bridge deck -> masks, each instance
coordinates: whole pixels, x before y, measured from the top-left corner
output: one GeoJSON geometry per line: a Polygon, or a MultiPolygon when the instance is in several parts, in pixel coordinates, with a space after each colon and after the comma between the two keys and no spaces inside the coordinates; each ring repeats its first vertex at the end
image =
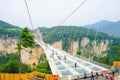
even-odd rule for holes
{"type": "Polygon", "coordinates": [[[69,80],[72,79],[76,79],[78,75],[81,77],[83,77],[84,72],[86,72],[88,76],[90,75],[91,71],[101,73],[102,71],[106,71],[107,69],[100,66],[94,64],[88,61],[82,60],[84,59],[77,58],[68,54],[67,52],[61,51],[54,48],[48,45],[44,45],[44,43],[39,43],[44,49],[48,60],[51,68],[52,73],[55,74],[59,75],[61,77],[59,78],[69,77],[69,80]],[[76,66],[75,68],[75,64],[76,62],[76,66]],[[65,58],[66,55],[66,60],[65,58]]]}
{"type": "Polygon", "coordinates": [[[78,75],[83,76],[84,72],[86,72],[88,76],[89,74],[90,76],[91,71],[101,73],[102,71],[106,71],[107,69],[100,66],[96,65],[92,63],[79,58],[77,58],[68,54],[69,53],[62,52],[54,48],[49,46],[49,48],[47,50],[47,55],[49,56],[49,60],[52,61],[52,62],[54,66],[54,70],[55,68],[56,74],[57,74],[61,77],[69,76],[73,76],[74,78],[78,76],[78,75]],[[76,62],[76,66],[75,68],[75,64],[76,62]]]}

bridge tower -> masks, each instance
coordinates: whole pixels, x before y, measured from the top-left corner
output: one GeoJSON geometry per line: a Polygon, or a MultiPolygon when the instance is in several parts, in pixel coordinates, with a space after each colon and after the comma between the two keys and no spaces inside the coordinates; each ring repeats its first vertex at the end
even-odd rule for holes
{"type": "Polygon", "coordinates": [[[41,33],[39,28],[38,28],[34,30],[33,33],[36,39],[41,42],[42,40],[43,42],[42,34],[43,33],[41,33]]]}

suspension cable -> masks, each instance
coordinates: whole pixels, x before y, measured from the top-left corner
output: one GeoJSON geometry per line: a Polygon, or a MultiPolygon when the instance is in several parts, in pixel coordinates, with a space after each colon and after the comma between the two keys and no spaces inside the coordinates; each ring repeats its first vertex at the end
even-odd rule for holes
{"type": "MultiPolygon", "coordinates": [[[[68,21],[68,17],[69,18],[79,9],[84,5],[82,4],[86,4],[84,3],[88,1],[86,0],[84,0],[81,4],[70,13],[64,20],[60,22],[58,26],[62,25],[67,19],[68,21]]],[[[57,25],[55,28],[46,35],[47,36],[54,31],[57,27],[57,25]]]]}
{"type": "Polygon", "coordinates": [[[75,10],[74,10],[62,21],[61,21],[59,25],[63,24],[67,19],[68,21],[68,17],[69,19],[78,9],[82,7],[82,5],[88,0],[83,1],[75,10]]]}
{"type": "MultiPolygon", "coordinates": [[[[84,0],[81,4],[70,13],[59,25],[63,24],[67,19],[68,21],[68,17],[69,19],[77,10],[83,6],[83,4],[86,4],[84,3],[88,1],[86,0],[84,0]]],[[[32,19],[30,13],[30,11],[28,7],[27,0],[24,0],[27,11],[29,19],[32,29],[33,29],[33,24],[32,19]]],[[[55,28],[50,32],[49,33],[53,32],[55,28]]],[[[47,33],[46,37],[48,35],[47,33]]],[[[57,28],[57,27],[56,26],[56,28],[57,28]]]]}
{"type": "Polygon", "coordinates": [[[24,0],[27,11],[29,19],[32,29],[33,29],[33,24],[32,19],[30,13],[27,2],[28,1],[24,0]]]}

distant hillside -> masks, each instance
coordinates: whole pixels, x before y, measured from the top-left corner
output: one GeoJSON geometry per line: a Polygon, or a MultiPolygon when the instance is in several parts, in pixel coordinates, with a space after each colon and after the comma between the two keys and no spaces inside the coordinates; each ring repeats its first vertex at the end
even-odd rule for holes
{"type": "MultiPolygon", "coordinates": [[[[79,39],[81,40],[83,37],[87,37],[91,40],[94,40],[95,39],[96,31],[91,29],[90,28],[89,33],[87,36],[88,29],[82,27],[74,26],[57,26],[55,27],[49,28],[41,27],[39,28],[43,35],[43,37],[44,41],[50,43],[61,40],[62,39],[70,39],[76,41],[79,39]]],[[[96,39],[99,40],[112,38],[112,37],[105,33],[100,32],[99,31],[96,39]]]]}
{"type": "Polygon", "coordinates": [[[116,37],[120,37],[120,21],[115,22],[107,21],[103,20],[105,21],[102,21],[92,24],[84,26],[86,28],[97,30],[98,26],[99,27],[99,31],[102,32],[106,33],[110,35],[112,35],[116,37]]]}
{"type": "Polygon", "coordinates": [[[10,24],[3,21],[0,21],[0,39],[2,37],[6,38],[4,37],[17,37],[20,33],[22,30],[23,29],[16,26],[10,24]]]}
{"type": "MultiPolygon", "coordinates": [[[[96,40],[95,39],[96,31],[91,29],[89,31],[88,37],[87,35],[88,29],[82,27],[72,26],[55,26],[57,27],[47,28],[41,27],[40,30],[42,32],[43,36],[43,40],[48,43],[52,43],[51,44],[58,41],[62,40],[63,42],[63,48],[64,50],[68,50],[68,46],[69,47],[71,42],[74,41],[79,41],[79,47],[80,45],[80,44],[84,37],[86,37],[90,39],[90,41],[96,40]]],[[[119,39],[120,41],[120,39],[112,37],[104,33],[100,32],[98,32],[98,34],[96,38],[97,41],[99,42],[103,40],[113,40],[113,44],[112,42],[113,45],[118,45],[120,43],[119,39]]]]}

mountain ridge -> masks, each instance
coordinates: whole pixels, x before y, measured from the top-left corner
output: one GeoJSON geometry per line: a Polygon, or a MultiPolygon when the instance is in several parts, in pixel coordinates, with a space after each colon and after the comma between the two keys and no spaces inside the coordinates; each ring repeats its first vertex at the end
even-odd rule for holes
{"type": "Polygon", "coordinates": [[[83,26],[86,28],[96,30],[98,29],[98,31],[103,32],[115,37],[120,37],[120,20],[114,22],[112,21],[102,20],[102,21],[91,24],[83,26]]]}
{"type": "Polygon", "coordinates": [[[20,33],[22,30],[23,29],[17,26],[12,25],[4,21],[0,20],[0,38],[3,37],[1,38],[5,37],[3,38],[12,37],[17,37],[20,33]]]}
{"type": "Polygon", "coordinates": [[[3,27],[7,28],[7,27],[9,28],[14,27],[18,27],[16,26],[15,26],[11,24],[10,24],[7,22],[0,20],[0,27],[3,27]]]}

